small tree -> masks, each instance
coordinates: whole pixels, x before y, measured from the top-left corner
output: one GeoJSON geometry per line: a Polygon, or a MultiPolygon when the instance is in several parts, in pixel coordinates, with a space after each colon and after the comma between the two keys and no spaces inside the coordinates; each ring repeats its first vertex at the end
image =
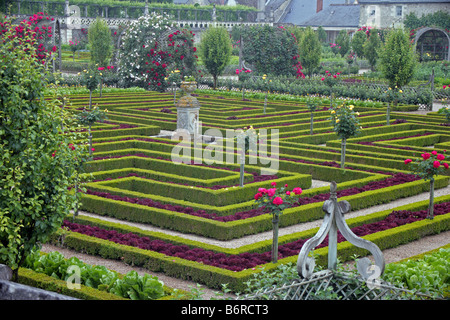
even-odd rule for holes
{"type": "Polygon", "coordinates": [[[307,107],[310,112],[310,135],[313,135],[313,125],[314,111],[316,111],[318,104],[319,106],[319,101],[317,98],[313,97],[308,97],[307,100],[307,104],[306,102],[307,107]]]}
{"type": "Polygon", "coordinates": [[[389,32],[385,43],[380,51],[380,68],[385,77],[389,82],[390,87],[399,89],[408,83],[412,79],[417,62],[417,58],[413,48],[409,40],[408,34],[401,29],[394,29],[389,32]]]}
{"type": "Polygon", "coordinates": [[[85,69],[82,73],[77,74],[82,76],[79,78],[82,86],[84,84],[89,91],[89,109],[92,109],[92,93],[98,86],[100,82],[101,78],[101,76],[97,66],[93,66],[89,69],[85,69]]]}
{"type": "Polygon", "coordinates": [[[333,129],[341,140],[341,168],[345,168],[346,139],[356,136],[360,134],[361,128],[359,122],[359,113],[354,111],[354,105],[348,105],[344,104],[331,109],[331,118],[330,118],[333,129]]]}
{"type": "Polygon", "coordinates": [[[108,65],[112,55],[113,47],[111,32],[105,21],[99,17],[97,17],[94,23],[89,27],[88,32],[88,39],[90,47],[91,60],[93,64],[97,64],[101,67],[108,65]]]}
{"type": "Polygon", "coordinates": [[[340,57],[344,57],[349,50],[350,48],[350,39],[348,34],[346,30],[340,30],[340,31],[336,39],[336,43],[339,47],[338,53],[342,56],[340,57]]]}
{"type": "Polygon", "coordinates": [[[214,82],[213,86],[216,90],[218,76],[221,75],[229,61],[232,50],[232,45],[230,37],[226,29],[221,27],[209,27],[202,35],[200,51],[204,65],[208,71],[213,77],[214,82]]]}
{"type": "Polygon", "coordinates": [[[364,56],[364,43],[366,42],[367,38],[366,32],[362,30],[360,30],[356,32],[352,38],[351,43],[351,47],[356,54],[358,58],[363,58],[364,56]]]}
{"type": "Polygon", "coordinates": [[[73,61],[73,63],[75,58],[75,54],[79,49],[80,45],[78,44],[80,44],[78,40],[74,40],[74,41],[69,40],[70,50],[72,51],[72,55],[73,61]]]}
{"type": "Polygon", "coordinates": [[[306,69],[306,72],[310,78],[315,68],[319,67],[321,56],[321,45],[319,39],[317,35],[312,28],[308,27],[303,32],[299,41],[299,58],[303,68],[306,69]]]}
{"type": "Polygon", "coordinates": [[[327,35],[326,32],[322,26],[319,26],[317,29],[317,33],[319,41],[322,43],[326,43],[327,39],[327,35]]]}
{"type": "Polygon", "coordinates": [[[99,110],[98,105],[91,110],[82,109],[84,110],[79,114],[78,114],[77,118],[80,124],[88,127],[89,152],[89,156],[92,156],[92,153],[94,150],[92,146],[92,131],[91,133],[92,126],[95,122],[100,121],[102,122],[107,119],[106,114],[107,110],[103,111],[99,110]]]}
{"type": "Polygon", "coordinates": [[[339,77],[340,73],[336,73],[334,76],[331,72],[330,73],[327,69],[326,72],[325,76],[321,78],[321,81],[325,83],[330,89],[330,108],[332,108],[333,104],[333,87],[337,84],[339,80],[338,75],[339,77]]]}
{"type": "Polygon", "coordinates": [[[367,39],[363,46],[365,59],[366,58],[367,59],[371,67],[372,72],[374,70],[378,60],[378,51],[382,44],[380,37],[377,30],[372,28],[369,32],[368,38],[367,39]]]}
{"type": "Polygon", "coordinates": [[[446,157],[442,154],[438,154],[437,151],[432,151],[431,154],[427,152],[423,153],[421,158],[416,159],[416,161],[409,159],[404,160],[405,164],[411,164],[412,168],[412,173],[426,181],[429,180],[430,182],[430,191],[428,212],[427,219],[433,219],[434,215],[434,186],[435,176],[443,173],[445,167],[446,171],[449,167],[448,163],[442,162],[446,157]]]}

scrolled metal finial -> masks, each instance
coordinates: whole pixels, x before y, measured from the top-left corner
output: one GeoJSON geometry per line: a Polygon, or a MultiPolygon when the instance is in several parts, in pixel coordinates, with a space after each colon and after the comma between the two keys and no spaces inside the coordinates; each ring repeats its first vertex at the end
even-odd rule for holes
{"type": "Polygon", "coordinates": [[[299,275],[303,278],[310,278],[313,273],[315,265],[315,260],[313,257],[309,257],[309,253],[323,241],[329,232],[332,225],[332,221],[334,220],[334,209],[335,203],[332,201],[328,200],[323,204],[323,209],[326,213],[322,224],[315,236],[306,241],[301,250],[297,262],[297,271],[299,275]]]}
{"type": "Polygon", "coordinates": [[[384,271],[385,262],[381,250],[374,243],[356,236],[350,229],[346,223],[343,215],[351,210],[351,204],[347,201],[337,201],[337,184],[333,181],[330,185],[330,199],[325,201],[322,208],[325,213],[324,221],[315,236],[310,239],[303,245],[298,257],[297,264],[297,273],[303,278],[311,278],[315,264],[314,258],[308,256],[310,251],[316,247],[324,240],[327,235],[329,236],[328,251],[328,265],[329,269],[335,269],[337,261],[337,230],[339,229],[345,239],[354,245],[365,249],[371,252],[375,259],[375,267],[368,258],[360,259],[357,264],[357,268],[359,272],[364,279],[368,279],[375,274],[369,271],[374,270],[380,276],[384,271]]]}

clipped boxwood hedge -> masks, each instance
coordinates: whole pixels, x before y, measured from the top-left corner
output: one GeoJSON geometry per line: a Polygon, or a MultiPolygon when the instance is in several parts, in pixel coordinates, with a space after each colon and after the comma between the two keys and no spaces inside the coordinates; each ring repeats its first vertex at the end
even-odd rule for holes
{"type": "MultiPolygon", "coordinates": [[[[272,228],[271,215],[262,215],[246,219],[227,222],[218,221],[167,210],[149,207],[117,200],[107,199],[91,195],[83,195],[82,202],[82,209],[94,213],[135,222],[151,224],[160,227],[187,233],[196,234],[224,241],[273,229],[272,228]]],[[[407,197],[428,191],[429,183],[421,180],[366,192],[341,198],[350,202],[353,210],[357,210],[407,197]]],[[[318,202],[292,208],[286,209],[280,219],[280,227],[290,226],[295,224],[319,219],[323,217],[322,203],[318,202]]],[[[448,186],[448,177],[438,177],[435,182],[436,189],[448,186]]],[[[216,207],[210,207],[210,212],[216,212],[216,207]]],[[[202,207],[208,209],[208,205],[202,207]]]]}

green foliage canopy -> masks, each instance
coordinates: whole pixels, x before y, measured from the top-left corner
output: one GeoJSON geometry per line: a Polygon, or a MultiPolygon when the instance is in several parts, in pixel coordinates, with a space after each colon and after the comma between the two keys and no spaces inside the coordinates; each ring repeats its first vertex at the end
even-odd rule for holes
{"type": "Polygon", "coordinates": [[[299,51],[297,39],[292,33],[283,27],[274,27],[266,25],[264,26],[258,26],[248,27],[243,29],[244,44],[243,55],[245,61],[254,66],[257,72],[261,74],[282,75],[290,75],[303,76],[299,59],[299,51]]]}
{"type": "Polygon", "coordinates": [[[311,76],[315,68],[319,67],[321,56],[321,52],[322,48],[318,36],[312,28],[308,27],[302,34],[299,40],[299,59],[308,76],[311,76]]]}
{"type": "Polygon", "coordinates": [[[89,27],[88,34],[88,39],[90,46],[90,51],[92,63],[104,67],[108,65],[112,55],[113,48],[111,32],[105,21],[99,17],[97,17],[94,23],[89,27]]]}
{"type": "Polygon", "coordinates": [[[350,39],[348,34],[346,30],[340,30],[340,31],[336,39],[336,43],[338,46],[339,47],[338,52],[341,56],[342,57],[344,57],[349,50],[350,48],[350,39]]]}
{"type": "Polygon", "coordinates": [[[411,44],[407,33],[401,29],[394,29],[389,32],[385,43],[382,47],[379,54],[380,56],[380,68],[392,88],[400,88],[409,83],[413,76],[417,63],[417,57],[411,44]]]}
{"type": "Polygon", "coordinates": [[[230,37],[226,29],[221,27],[209,27],[202,35],[200,50],[203,62],[208,72],[213,76],[214,82],[214,88],[216,88],[218,76],[222,73],[229,61],[232,50],[232,45],[230,37]]]}
{"type": "Polygon", "coordinates": [[[422,27],[436,27],[448,30],[450,30],[450,13],[441,11],[436,11],[438,12],[422,15],[419,19],[414,12],[409,13],[405,18],[404,23],[405,28],[412,29],[416,29],[422,27]]]}
{"type": "Polygon", "coordinates": [[[371,66],[372,70],[374,70],[378,60],[378,51],[382,44],[382,42],[378,33],[377,29],[371,29],[369,33],[369,35],[366,41],[363,46],[364,51],[364,55],[368,61],[371,66]]]}
{"type": "Polygon", "coordinates": [[[354,35],[351,41],[351,47],[356,54],[358,58],[363,58],[364,56],[364,44],[367,40],[367,36],[365,31],[359,30],[354,35]]]}

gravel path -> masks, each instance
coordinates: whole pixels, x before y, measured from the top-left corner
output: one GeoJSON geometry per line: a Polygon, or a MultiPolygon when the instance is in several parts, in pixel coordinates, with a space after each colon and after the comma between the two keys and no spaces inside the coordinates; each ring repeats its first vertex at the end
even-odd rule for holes
{"type": "MultiPolygon", "coordinates": [[[[140,274],[146,273],[157,276],[166,285],[170,287],[177,288],[189,291],[193,288],[198,287],[196,283],[169,277],[161,273],[157,273],[138,267],[127,265],[120,261],[116,261],[79,253],[59,247],[48,245],[44,245],[42,251],[46,252],[55,251],[59,251],[67,258],[76,256],[86,263],[96,265],[103,265],[108,268],[124,274],[132,270],[136,270],[140,274]]],[[[450,243],[450,231],[448,231],[437,235],[429,236],[405,245],[383,251],[386,263],[394,262],[441,247],[446,244],[450,243]]],[[[228,248],[234,248],[272,238],[272,231],[266,232],[229,241],[220,241],[193,235],[184,234],[147,225],[122,221],[111,218],[98,216],[84,212],[79,213],[111,221],[124,223],[147,230],[161,232],[215,245],[228,248]]],[[[385,210],[392,209],[396,207],[428,199],[429,193],[427,192],[415,196],[402,199],[389,203],[371,207],[363,210],[353,211],[345,215],[346,219],[385,210]]],[[[313,228],[320,227],[322,220],[319,220],[279,229],[279,236],[313,228]]],[[[201,286],[200,289],[203,299],[210,299],[216,297],[217,291],[201,286]]],[[[450,185],[445,188],[439,189],[435,191],[435,197],[450,194],[450,185]]],[[[233,297],[231,294],[226,296],[233,297]]]]}

